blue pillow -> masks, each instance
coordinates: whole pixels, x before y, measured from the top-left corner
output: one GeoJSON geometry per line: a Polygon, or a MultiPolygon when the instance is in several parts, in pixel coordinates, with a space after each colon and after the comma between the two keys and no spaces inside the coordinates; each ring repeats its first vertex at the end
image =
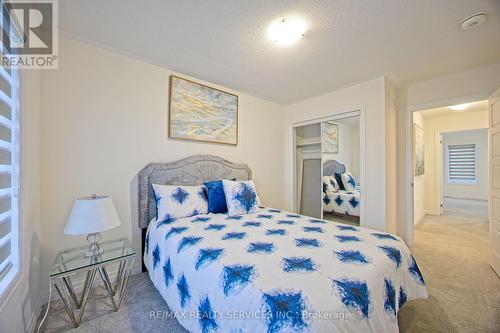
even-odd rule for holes
{"type": "Polygon", "coordinates": [[[344,190],[345,192],[346,188],[344,186],[342,179],[341,174],[337,173],[335,173],[335,179],[336,179],[339,186],[340,190],[344,190]]]}
{"type": "Polygon", "coordinates": [[[208,201],[208,213],[223,213],[227,212],[227,208],[226,199],[224,192],[222,180],[214,181],[206,182],[203,184],[206,188],[207,195],[208,201]]]}

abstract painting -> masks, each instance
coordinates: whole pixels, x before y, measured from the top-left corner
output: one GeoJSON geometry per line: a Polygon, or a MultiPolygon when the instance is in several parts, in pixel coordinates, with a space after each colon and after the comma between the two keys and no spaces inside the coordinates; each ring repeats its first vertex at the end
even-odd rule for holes
{"type": "Polygon", "coordinates": [[[414,175],[416,176],[425,175],[425,161],[424,138],[424,130],[418,124],[414,124],[414,158],[415,162],[414,169],[414,175]]]}
{"type": "Polygon", "coordinates": [[[338,154],[338,149],[339,139],[338,141],[339,133],[339,128],[337,124],[325,121],[321,123],[322,151],[324,153],[331,153],[338,154]]]}
{"type": "Polygon", "coordinates": [[[170,79],[169,138],[237,145],[238,141],[238,96],[224,91],[172,75],[170,79]]]}

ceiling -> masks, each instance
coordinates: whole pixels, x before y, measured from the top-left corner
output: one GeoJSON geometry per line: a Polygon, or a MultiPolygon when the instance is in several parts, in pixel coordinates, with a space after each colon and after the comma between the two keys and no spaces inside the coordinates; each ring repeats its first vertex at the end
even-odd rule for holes
{"type": "Polygon", "coordinates": [[[426,118],[434,117],[439,116],[443,116],[452,114],[456,114],[465,112],[469,112],[482,111],[488,110],[488,102],[489,101],[485,100],[484,101],[480,101],[472,103],[466,110],[462,111],[457,111],[453,110],[448,107],[443,107],[430,109],[422,111],[419,112],[426,118]]]}
{"type": "Polygon", "coordinates": [[[63,33],[182,73],[282,104],[290,104],[384,75],[388,75],[401,85],[437,76],[449,74],[500,61],[500,0],[379,0],[375,1],[357,0],[302,1],[290,0],[220,0],[216,1],[194,0],[84,0],[59,0],[59,28],[63,33]],[[266,28],[272,20],[298,14],[308,22],[308,30],[302,40],[290,47],[278,47],[267,39],[266,28]],[[474,30],[462,31],[459,27],[459,20],[480,10],[490,13],[487,22],[474,30]]]}

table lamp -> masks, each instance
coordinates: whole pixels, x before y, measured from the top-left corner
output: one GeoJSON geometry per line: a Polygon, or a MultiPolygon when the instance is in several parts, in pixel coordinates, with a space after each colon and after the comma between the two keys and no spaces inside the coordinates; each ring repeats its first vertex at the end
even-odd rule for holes
{"type": "Polygon", "coordinates": [[[85,252],[85,256],[94,256],[102,253],[100,246],[101,237],[100,232],[115,228],[121,224],[119,217],[112,200],[109,196],[98,196],[94,194],[89,197],[84,197],[76,199],[64,229],[64,234],[71,235],[78,235],[87,234],[87,241],[91,244],[85,252]]]}

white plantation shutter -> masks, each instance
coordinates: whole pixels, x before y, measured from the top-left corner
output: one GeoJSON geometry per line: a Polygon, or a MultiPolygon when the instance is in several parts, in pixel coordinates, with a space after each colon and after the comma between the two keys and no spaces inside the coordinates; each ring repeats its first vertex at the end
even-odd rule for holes
{"type": "Polygon", "coordinates": [[[448,183],[477,183],[476,162],[476,144],[461,144],[459,145],[448,145],[448,183]]]}
{"type": "MultiPolygon", "coordinates": [[[[19,270],[19,246],[18,231],[19,227],[18,212],[19,168],[19,79],[17,69],[13,69],[5,68],[0,65],[0,295],[3,294],[15,277],[19,270]]],[[[3,15],[0,21],[2,33],[5,33],[6,23],[8,16],[1,0],[3,15]]],[[[8,51],[0,40],[0,52],[2,55],[8,51]]]]}

